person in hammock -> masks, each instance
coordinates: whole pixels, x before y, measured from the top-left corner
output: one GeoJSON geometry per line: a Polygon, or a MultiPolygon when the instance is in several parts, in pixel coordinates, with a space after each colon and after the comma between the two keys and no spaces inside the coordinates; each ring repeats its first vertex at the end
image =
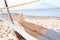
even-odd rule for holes
{"type": "Polygon", "coordinates": [[[26,21],[25,22],[24,15],[22,14],[18,15],[18,16],[14,14],[13,16],[14,18],[18,23],[19,24],[20,24],[24,27],[25,31],[31,35],[32,36],[38,39],[39,40],[60,40],[60,33],[57,32],[53,30],[42,27],[44,26],[33,24],[34,23],[30,23],[26,21]]]}

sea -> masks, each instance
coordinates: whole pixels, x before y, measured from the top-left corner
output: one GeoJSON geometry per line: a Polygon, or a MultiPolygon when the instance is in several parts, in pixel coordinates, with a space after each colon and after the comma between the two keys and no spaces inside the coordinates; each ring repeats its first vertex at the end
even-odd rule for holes
{"type": "MultiPolygon", "coordinates": [[[[13,10],[9,10],[11,14],[16,13],[16,14],[20,14],[23,13],[25,15],[38,16],[45,16],[56,17],[60,17],[60,8],[47,8],[45,9],[25,9],[13,10]]],[[[0,14],[6,14],[8,12],[5,10],[0,10],[0,14]]]]}

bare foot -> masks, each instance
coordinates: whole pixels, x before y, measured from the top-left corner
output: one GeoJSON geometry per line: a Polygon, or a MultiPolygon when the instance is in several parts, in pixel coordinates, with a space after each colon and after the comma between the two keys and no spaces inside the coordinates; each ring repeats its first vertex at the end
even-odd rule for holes
{"type": "Polygon", "coordinates": [[[13,18],[19,23],[21,24],[21,23],[25,22],[24,16],[25,15],[21,14],[17,16],[16,14],[13,14],[13,18]]]}
{"type": "Polygon", "coordinates": [[[24,15],[22,14],[19,15],[20,21],[20,23],[24,23],[25,21],[24,15]]]}
{"type": "Polygon", "coordinates": [[[2,13],[1,15],[0,13],[0,17],[3,17],[2,13]]]}

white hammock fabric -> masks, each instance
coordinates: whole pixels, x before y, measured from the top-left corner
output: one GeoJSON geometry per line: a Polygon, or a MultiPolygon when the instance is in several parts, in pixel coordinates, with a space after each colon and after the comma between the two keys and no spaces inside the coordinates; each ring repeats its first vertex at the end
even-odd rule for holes
{"type": "Polygon", "coordinates": [[[6,24],[11,28],[12,28],[23,36],[25,39],[30,40],[37,40],[37,39],[33,37],[26,32],[21,28],[14,24],[1,17],[0,16],[0,20],[4,21],[5,25],[6,24]]]}

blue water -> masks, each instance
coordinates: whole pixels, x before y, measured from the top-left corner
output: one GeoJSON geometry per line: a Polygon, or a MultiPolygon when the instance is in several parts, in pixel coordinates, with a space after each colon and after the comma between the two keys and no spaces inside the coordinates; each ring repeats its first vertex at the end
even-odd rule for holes
{"type": "Polygon", "coordinates": [[[11,13],[15,13],[19,14],[22,13],[26,15],[39,16],[51,16],[52,18],[52,16],[56,17],[60,17],[60,8],[52,8],[48,9],[30,9],[18,10],[10,10],[11,13]]]}

